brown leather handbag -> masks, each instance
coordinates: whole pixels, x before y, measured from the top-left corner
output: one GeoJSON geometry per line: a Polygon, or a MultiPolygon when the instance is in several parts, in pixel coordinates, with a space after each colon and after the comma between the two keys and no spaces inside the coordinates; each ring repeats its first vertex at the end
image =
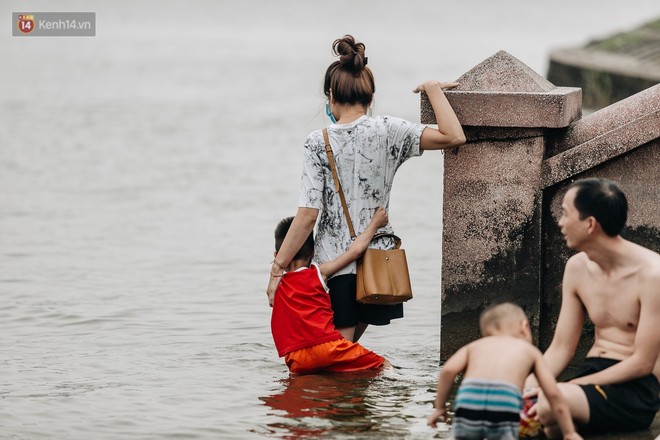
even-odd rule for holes
{"type": "MultiPolygon", "coordinates": [[[[382,233],[374,235],[374,240],[384,236],[392,236],[395,241],[395,248],[387,250],[368,248],[361,258],[357,262],[356,276],[357,276],[356,298],[358,302],[369,304],[398,304],[410,300],[412,296],[412,292],[405,250],[400,248],[402,239],[393,234],[382,233]]],[[[335,188],[339,195],[350,234],[353,240],[356,236],[334,160],[328,137],[327,129],[323,128],[323,133],[326,151],[335,184],[335,188]]]]}

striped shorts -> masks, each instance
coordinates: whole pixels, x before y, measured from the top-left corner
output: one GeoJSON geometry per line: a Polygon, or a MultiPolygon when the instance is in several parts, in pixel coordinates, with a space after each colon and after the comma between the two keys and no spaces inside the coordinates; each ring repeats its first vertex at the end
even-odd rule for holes
{"type": "Polygon", "coordinates": [[[455,402],[455,415],[452,427],[454,439],[462,439],[517,440],[519,436],[520,422],[520,414],[523,404],[521,393],[518,387],[507,382],[491,380],[465,379],[458,390],[455,402]]]}

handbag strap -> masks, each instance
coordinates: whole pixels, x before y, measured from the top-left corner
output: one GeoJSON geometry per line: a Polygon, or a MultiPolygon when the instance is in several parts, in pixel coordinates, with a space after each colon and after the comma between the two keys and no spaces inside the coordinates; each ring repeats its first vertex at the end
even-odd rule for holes
{"type": "MultiPolygon", "coordinates": [[[[341,202],[344,214],[346,218],[351,238],[355,240],[356,236],[343,191],[336,167],[332,150],[330,145],[327,128],[323,128],[323,134],[327,156],[329,161],[329,165],[333,175],[333,179],[335,184],[335,188],[339,195],[341,202]]],[[[395,241],[395,249],[399,249],[401,246],[401,239],[394,234],[385,232],[375,234],[371,241],[381,237],[391,236],[395,241]]]]}
{"type": "Polygon", "coordinates": [[[323,128],[323,135],[330,168],[332,172],[336,191],[338,192],[341,202],[344,214],[346,218],[349,231],[352,240],[356,238],[356,236],[343,191],[336,167],[332,150],[330,145],[327,128],[323,128]]]}

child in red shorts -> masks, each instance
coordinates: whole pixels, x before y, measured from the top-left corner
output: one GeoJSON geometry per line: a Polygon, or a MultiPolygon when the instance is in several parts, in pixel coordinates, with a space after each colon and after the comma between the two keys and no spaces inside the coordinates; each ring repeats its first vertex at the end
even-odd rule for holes
{"type": "MultiPolygon", "coordinates": [[[[326,282],[327,278],[362,255],[367,248],[378,228],[387,225],[388,217],[384,209],[378,208],[366,230],[355,239],[348,251],[338,257],[319,266],[311,263],[314,251],[314,243],[313,234],[310,235],[284,272],[275,294],[271,322],[271,329],[276,348],[280,357],[284,357],[289,370],[293,373],[348,372],[379,368],[391,365],[387,360],[357,343],[346,340],[335,328],[333,322],[333,314],[326,282]]],[[[275,231],[275,257],[294,218],[289,217],[280,222],[275,231]]]]}

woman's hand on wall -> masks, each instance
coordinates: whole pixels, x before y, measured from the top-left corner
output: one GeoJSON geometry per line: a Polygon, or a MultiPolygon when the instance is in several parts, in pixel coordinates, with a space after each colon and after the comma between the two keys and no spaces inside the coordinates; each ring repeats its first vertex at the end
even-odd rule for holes
{"type": "Polygon", "coordinates": [[[429,88],[437,86],[444,90],[452,89],[460,85],[456,82],[442,82],[435,80],[430,80],[423,83],[416,87],[413,91],[415,93],[426,92],[429,88]]]}

